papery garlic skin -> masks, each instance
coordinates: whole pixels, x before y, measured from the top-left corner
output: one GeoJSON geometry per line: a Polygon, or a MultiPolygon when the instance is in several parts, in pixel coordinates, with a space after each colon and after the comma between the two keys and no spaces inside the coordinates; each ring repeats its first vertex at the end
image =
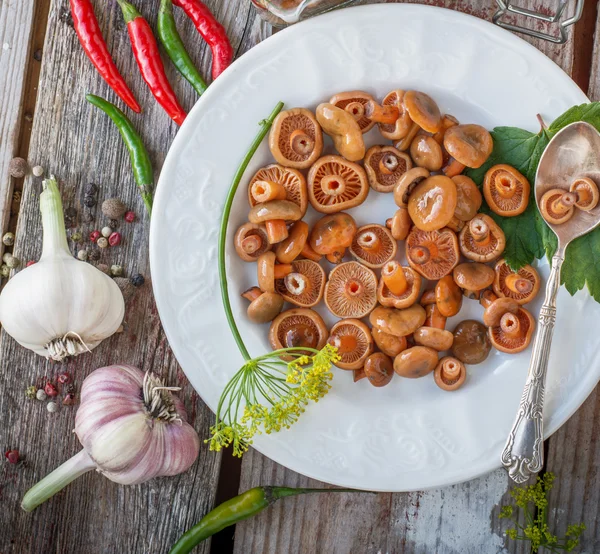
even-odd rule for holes
{"type": "Polygon", "coordinates": [[[144,384],[144,373],[135,367],[123,365],[97,369],[84,381],[81,392],[81,404],[76,416],[75,432],[87,453],[97,465],[98,471],[113,481],[123,484],[138,484],[155,477],[176,475],[188,469],[198,457],[200,441],[197,433],[187,422],[186,411],[180,399],[166,391],[172,404],[167,418],[155,417],[149,412],[147,402],[140,394],[144,384]]]}
{"type": "Polygon", "coordinates": [[[91,265],[73,258],[68,248],[59,191],[55,179],[44,180],[44,191],[40,197],[44,235],[43,253],[39,261],[18,273],[8,282],[0,295],[0,322],[5,331],[24,347],[39,354],[59,361],[69,356],[74,356],[92,350],[103,340],[115,333],[123,321],[125,309],[123,296],[117,284],[109,277],[91,265]]]}

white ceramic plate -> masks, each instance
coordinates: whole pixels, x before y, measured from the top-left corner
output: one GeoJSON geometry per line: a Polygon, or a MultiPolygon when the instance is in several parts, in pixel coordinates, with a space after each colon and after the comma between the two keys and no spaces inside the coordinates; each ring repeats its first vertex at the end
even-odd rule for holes
{"type": "MultiPolygon", "coordinates": [[[[243,362],[228,329],[220,297],[217,267],[217,236],[224,200],[235,170],[258,129],[257,125],[281,99],[288,107],[317,105],[341,90],[365,89],[380,98],[392,88],[419,89],[431,94],[442,110],[462,120],[487,126],[512,125],[536,131],[536,113],[550,121],[572,105],[588,101],[583,93],[555,64],[526,42],[484,21],[453,11],[416,5],[388,4],[352,8],[325,15],[282,31],[251,50],[218,79],[195,106],[173,144],[161,173],[152,220],[150,248],[154,290],[165,331],[177,358],[196,390],[214,411],[225,383],[243,362]]],[[[452,394],[438,389],[431,378],[412,380],[395,377],[389,386],[377,390],[364,380],[353,384],[352,373],[334,369],[333,388],[324,400],[310,407],[292,430],[255,438],[257,450],[295,471],[329,483],[372,490],[405,491],[445,485],[473,478],[499,467],[500,454],[515,414],[527,372],[530,351],[512,357],[494,351],[485,363],[470,367],[466,386],[452,394]]],[[[545,417],[547,436],[557,430],[576,410],[592,390],[600,376],[595,326],[600,308],[584,291],[571,298],[562,288],[558,300],[558,318],[549,372],[545,417]]],[[[236,294],[255,284],[255,266],[238,260],[231,241],[236,227],[246,220],[248,210],[245,184],[258,168],[272,161],[265,141],[250,165],[234,204],[229,229],[227,268],[234,314],[252,356],[268,352],[267,327],[252,325],[245,316],[246,302],[236,294]]],[[[391,195],[371,193],[366,203],[351,212],[359,225],[384,221],[396,210],[391,195]]],[[[481,307],[467,300],[459,318],[481,318],[481,307]]],[[[371,144],[379,140],[376,129],[368,137],[371,144]]],[[[529,308],[537,315],[541,298],[529,308]]]]}

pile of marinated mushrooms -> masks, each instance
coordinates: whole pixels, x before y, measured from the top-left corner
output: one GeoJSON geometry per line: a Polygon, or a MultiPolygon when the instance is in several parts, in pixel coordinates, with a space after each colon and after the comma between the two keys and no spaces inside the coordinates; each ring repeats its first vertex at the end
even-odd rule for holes
{"type": "MultiPolygon", "coordinates": [[[[313,111],[299,107],[279,113],[272,127],[268,144],[276,163],[260,168],[248,183],[249,219],[235,233],[235,249],[242,260],[257,263],[257,285],[241,294],[249,301],[248,318],[258,324],[270,323],[269,340],[273,349],[288,347],[321,348],[328,342],[337,347],[341,358],[338,368],[353,371],[355,382],[365,377],[377,388],[389,384],[394,374],[407,378],[420,378],[432,373],[437,386],[448,391],[459,389],[466,381],[466,365],[484,362],[492,347],[507,353],[519,353],[529,345],[536,322],[524,307],[540,290],[540,277],[533,267],[527,266],[514,273],[502,258],[506,237],[490,216],[479,213],[483,196],[473,180],[461,173],[467,168],[477,168],[486,162],[494,146],[488,130],[476,124],[461,124],[452,115],[443,115],[431,97],[419,91],[393,90],[379,104],[372,95],[361,91],[339,93],[313,111]],[[389,194],[396,206],[388,220],[358,225],[350,212],[365,201],[369,194],[389,194]],[[447,331],[446,319],[458,315],[465,299],[482,305],[482,321],[466,320],[447,331]],[[382,144],[366,149],[362,136],[377,124],[382,144]],[[313,308],[322,302],[338,320],[329,330],[321,316],[313,308]],[[311,227],[303,220],[309,204],[323,216],[311,227]],[[323,132],[331,138],[337,155],[323,155],[323,132]],[[397,260],[404,252],[407,266],[397,260]],[[323,264],[334,264],[327,275],[323,264]],[[283,310],[286,302],[295,307],[283,310]]],[[[526,210],[531,186],[523,175],[509,165],[495,165],[486,173],[483,192],[491,211],[508,218],[526,210]]]]}

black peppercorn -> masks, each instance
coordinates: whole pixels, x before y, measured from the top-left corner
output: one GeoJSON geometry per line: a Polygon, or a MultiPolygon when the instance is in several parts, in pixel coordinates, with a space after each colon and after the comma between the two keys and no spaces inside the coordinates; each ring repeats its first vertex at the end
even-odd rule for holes
{"type": "Polygon", "coordinates": [[[86,195],[84,198],[84,205],[89,208],[93,208],[97,203],[97,201],[95,197],[91,195],[86,195]]]}
{"type": "Polygon", "coordinates": [[[108,223],[108,227],[109,227],[114,231],[118,226],[118,221],[114,219],[110,219],[108,223]]]}
{"type": "Polygon", "coordinates": [[[68,383],[64,388],[65,393],[68,394],[74,394],[75,392],[75,385],[72,383],[68,383]]]}
{"type": "Polygon", "coordinates": [[[99,260],[101,255],[99,250],[97,249],[92,249],[94,250],[90,250],[88,255],[88,259],[92,261],[97,261],[99,260]]]}
{"type": "Polygon", "coordinates": [[[95,196],[98,192],[98,186],[92,183],[91,183],[86,186],[85,191],[85,195],[88,196],[95,196]]]}
{"type": "Polygon", "coordinates": [[[77,214],[77,211],[73,206],[66,208],[65,213],[65,217],[68,218],[72,219],[76,218],[77,214]]]}
{"type": "Polygon", "coordinates": [[[136,274],[130,278],[130,282],[136,287],[141,287],[145,282],[145,278],[140,274],[136,274]]]}
{"type": "Polygon", "coordinates": [[[90,223],[94,221],[94,214],[88,209],[87,209],[84,211],[83,220],[85,223],[90,223]]]}

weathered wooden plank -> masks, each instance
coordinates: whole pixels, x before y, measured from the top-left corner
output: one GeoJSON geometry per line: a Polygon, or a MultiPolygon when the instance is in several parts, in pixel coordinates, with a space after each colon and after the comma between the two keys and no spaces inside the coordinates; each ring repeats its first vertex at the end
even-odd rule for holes
{"type": "MultiPolygon", "coordinates": [[[[83,201],[85,184],[92,182],[100,186],[99,201],[117,195],[140,216],[137,222],[118,224],[124,240],[120,247],[102,251],[101,263],[122,264],[127,275],[141,272],[148,281],[127,304],[125,331],[107,340],[95,350],[64,365],[50,363],[24,350],[3,332],[0,341],[0,385],[3,391],[0,400],[0,445],[21,450],[27,462],[25,466],[1,465],[0,496],[5,508],[0,516],[0,552],[4,554],[21,552],[150,553],[166,552],[176,537],[212,507],[221,459],[203,446],[198,462],[184,475],[156,480],[134,487],[119,486],[96,474],[87,474],[30,515],[19,510],[20,498],[29,487],[80,449],[77,439],[72,433],[76,408],[62,407],[57,414],[48,414],[44,403],[24,399],[24,388],[33,383],[39,386],[66,370],[73,374],[78,385],[94,368],[123,361],[162,375],[172,384],[180,386],[192,421],[202,438],[206,436],[213,417],[187,382],[168,345],[154,303],[149,276],[148,251],[149,222],[135,188],[127,153],[112,122],[84,101],[84,93],[92,92],[123,105],[95,72],[80,47],[70,20],[67,0],[53,1],[50,11],[29,160],[60,178],[64,207],[77,209],[76,228],[86,237],[85,248],[93,246],[87,239],[91,230],[107,224],[98,207],[94,209],[94,222],[85,223],[83,201]]],[[[113,2],[95,2],[98,18],[116,62],[145,109],[142,115],[129,114],[147,143],[157,175],[177,128],[152,98],[138,73],[118,4],[113,2]]],[[[41,180],[29,176],[25,184],[14,253],[25,261],[37,259],[42,248],[38,198],[41,180]]],[[[226,26],[239,54],[254,45],[259,38],[258,25],[248,3],[207,1],[226,26]]],[[[209,75],[210,56],[200,36],[178,9],[176,15],[182,36],[204,74],[209,75]]],[[[197,98],[189,85],[167,64],[167,72],[184,107],[190,109],[197,98]]],[[[146,17],[154,23],[159,2],[136,3],[146,17]]],[[[197,552],[209,552],[208,541],[197,552]]]]}
{"type": "MultiPolygon", "coordinates": [[[[238,524],[235,534],[235,552],[239,554],[250,552],[258,554],[321,552],[358,553],[400,552],[404,553],[523,552],[528,552],[528,547],[522,543],[511,543],[503,550],[505,527],[497,518],[500,503],[506,501],[511,484],[504,470],[499,470],[486,476],[464,484],[436,490],[404,494],[381,494],[357,498],[348,494],[296,498],[286,500],[258,517],[238,524]]],[[[262,484],[316,487],[323,485],[284,468],[253,450],[243,459],[240,491],[262,484]]],[[[487,1],[407,0],[432,5],[452,8],[490,21],[496,6],[487,1]]],[[[562,47],[525,37],[570,74],[575,54],[572,40],[562,47]]],[[[528,1],[519,4],[532,9],[540,9],[540,2],[528,1]]],[[[524,19],[511,17],[511,23],[524,24],[524,19]]],[[[537,30],[550,30],[544,23],[536,25],[537,30]]],[[[553,8],[553,2],[546,0],[541,5],[553,8]]],[[[360,3],[375,3],[367,0],[360,3]]]]}
{"type": "MultiPolygon", "coordinates": [[[[25,77],[30,56],[30,48],[34,25],[35,4],[33,0],[5,0],[0,5],[0,161],[0,235],[7,229],[11,209],[14,179],[10,176],[8,171],[10,160],[17,154],[19,139],[19,126],[22,114],[22,102],[25,90],[25,77]]],[[[3,252],[4,246],[0,241],[0,257],[3,252]]]]}

